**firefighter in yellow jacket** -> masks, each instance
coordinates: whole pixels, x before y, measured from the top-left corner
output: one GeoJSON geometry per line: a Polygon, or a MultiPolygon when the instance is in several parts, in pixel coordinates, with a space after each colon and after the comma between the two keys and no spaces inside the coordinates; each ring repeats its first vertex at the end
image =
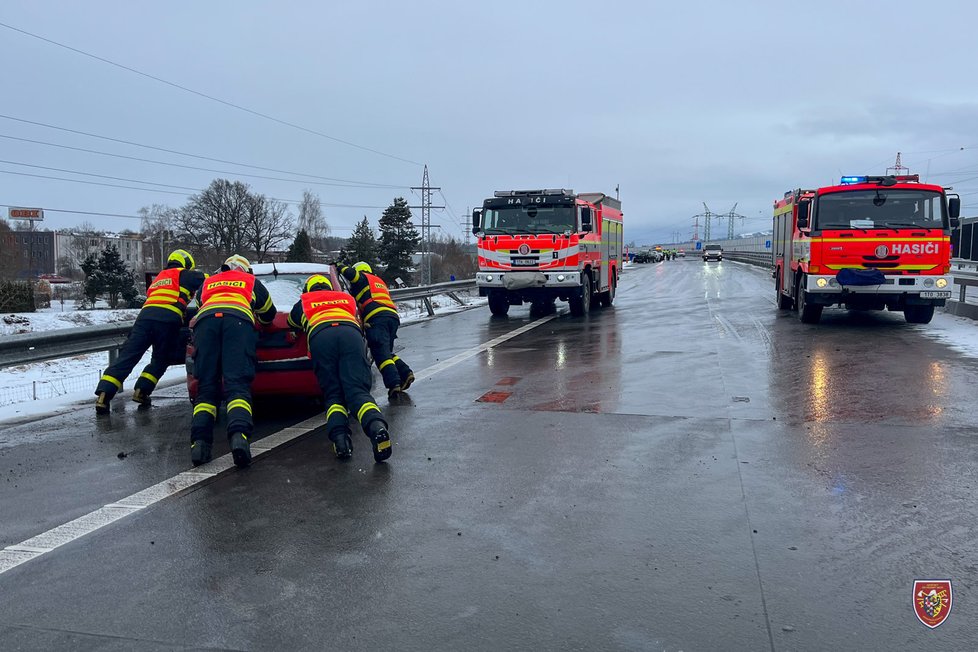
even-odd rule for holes
{"type": "Polygon", "coordinates": [[[350,294],[333,290],[330,279],[322,275],[313,275],[307,279],[301,299],[292,307],[288,321],[292,328],[306,331],[309,353],[317,380],[325,398],[327,430],[337,458],[346,460],[352,456],[352,443],[349,415],[354,414],[371,442],[375,461],[382,462],[390,457],[392,450],[386,421],[370,393],[371,373],[363,348],[363,339],[356,303],[350,294]]]}
{"type": "Polygon", "coordinates": [[[196,263],[189,252],[178,248],[169,255],[166,268],[159,273],[147,289],[147,297],[128,337],[121,349],[117,360],[104,371],[95,390],[97,398],[95,408],[97,414],[109,414],[109,403],[116,393],[122,389],[123,383],[145,352],[152,346],[152,358],[134,384],[132,400],[144,406],[151,405],[150,394],[186,339],[181,339],[187,305],[206,278],[205,274],[194,269],[196,263]]]}
{"type": "Polygon", "coordinates": [[[227,415],[227,434],[234,463],[241,468],[251,463],[250,440],[253,429],[250,385],[256,374],[257,325],[271,323],[276,313],[276,309],[266,288],[252,273],[249,261],[241,255],[233,255],[224,262],[220,272],[210,277],[203,284],[200,293],[200,308],[192,323],[195,350],[194,375],[198,381],[198,390],[191,423],[191,456],[194,466],[210,462],[214,426],[223,391],[227,415]]]}
{"type": "Polygon", "coordinates": [[[351,282],[351,291],[356,300],[364,327],[366,339],[375,363],[383,378],[389,397],[407,390],[414,381],[415,377],[410,367],[392,351],[400,323],[396,305],[392,299],[387,285],[381,278],[373,274],[369,264],[362,261],[357,263],[351,268],[341,264],[337,269],[351,282]]]}

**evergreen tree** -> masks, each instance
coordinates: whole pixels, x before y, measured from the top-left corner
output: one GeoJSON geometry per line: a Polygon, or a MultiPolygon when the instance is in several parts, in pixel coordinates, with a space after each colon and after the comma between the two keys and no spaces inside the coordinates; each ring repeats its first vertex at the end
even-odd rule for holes
{"type": "Polygon", "coordinates": [[[84,295],[87,302],[94,308],[98,296],[101,290],[102,282],[98,266],[99,259],[97,254],[91,253],[79,264],[85,276],[84,287],[84,295]]]}
{"type": "Polygon", "coordinates": [[[286,259],[287,262],[312,262],[312,245],[308,234],[305,229],[300,229],[293,242],[289,247],[286,259]]]}
{"type": "Polygon", "coordinates": [[[110,308],[117,308],[121,299],[128,307],[133,305],[137,294],[134,273],[126,267],[117,248],[113,244],[102,251],[96,258],[95,254],[89,255],[81,265],[86,275],[85,288],[86,298],[91,302],[93,307],[98,294],[106,294],[110,308]]]}
{"type": "Polygon", "coordinates": [[[387,266],[382,276],[387,283],[394,284],[395,279],[399,277],[407,283],[410,278],[409,269],[412,265],[412,255],[417,249],[421,240],[420,235],[411,223],[411,213],[406,200],[398,197],[384,212],[379,222],[381,235],[378,252],[380,258],[387,266]]]}
{"type": "Polygon", "coordinates": [[[372,267],[377,264],[377,250],[378,246],[376,238],[365,215],[362,220],[357,224],[351,236],[340,252],[340,262],[350,265],[360,261],[366,262],[372,267]]]}

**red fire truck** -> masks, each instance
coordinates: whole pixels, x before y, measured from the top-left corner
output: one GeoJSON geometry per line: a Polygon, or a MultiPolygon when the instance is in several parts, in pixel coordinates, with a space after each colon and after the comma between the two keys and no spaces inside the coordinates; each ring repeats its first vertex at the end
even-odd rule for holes
{"type": "Polygon", "coordinates": [[[782,309],[795,309],[803,323],[818,323],[824,307],[837,304],[856,310],[884,310],[903,311],[907,323],[929,323],[937,306],[942,306],[952,293],[950,230],[958,224],[960,197],[946,194],[943,186],[919,183],[919,175],[882,176],[845,176],[840,184],[811,190],[799,189],[787,192],[774,205],[773,263],[777,305],[782,309]]]}
{"type": "Polygon", "coordinates": [[[622,215],[620,202],[602,193],[577,193],[563,189],[497,191],[473,213],[473,233],[477,235],[479,271],[476,277],[481,296],[487,296],[492,315],[507,315],[510,306],[530,302],[532,312],[542,313],[551,309],[556,299],[569,301],[571,315],[579,316],[589,312],[593,301],[608,307],[614,301],[623,253],[622,215]]]}

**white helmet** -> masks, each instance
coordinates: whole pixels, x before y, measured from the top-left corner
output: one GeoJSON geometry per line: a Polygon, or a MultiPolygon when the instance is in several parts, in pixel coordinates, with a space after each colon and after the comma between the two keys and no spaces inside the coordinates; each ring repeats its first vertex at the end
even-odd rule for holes
{"type": "Polygon", "coordinates": [[[227,268],[227,270],[236,270],[252,274],[251,265],[247,258],[237,254],[235,254],[227,258],[224,262],[222,267],[227,268]]]}

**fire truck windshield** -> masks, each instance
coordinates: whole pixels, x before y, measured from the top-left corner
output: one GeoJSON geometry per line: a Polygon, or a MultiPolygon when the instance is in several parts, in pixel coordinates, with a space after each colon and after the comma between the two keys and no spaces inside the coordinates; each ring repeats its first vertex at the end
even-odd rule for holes
{"type": "Polygon", "coordinates": [[[519,206],[485,209],[483,213],[482,229],[486,234],[497,233],[509,234],[530,233],[561,233],[577,231],[576,220],[576,209],[572,206],[541,206],[531,205],[523,207],[519,206]]]}
{"type": "Polygon", "coordinates": [[[910,227],[934,229],[944,228],[947,223],[946,207],[943,196],[939,193],[931,191],[881,188],[877,190],[844,191],[820,195],[817,200],[814,228],[818,230],[829,229],[856,229],[905,228],[910,227]]]}

